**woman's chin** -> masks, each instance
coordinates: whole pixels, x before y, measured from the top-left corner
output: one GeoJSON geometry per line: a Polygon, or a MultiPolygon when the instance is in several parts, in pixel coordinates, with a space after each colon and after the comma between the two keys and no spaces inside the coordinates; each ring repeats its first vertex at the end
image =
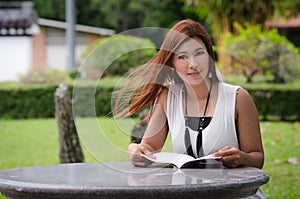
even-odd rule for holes
{"type": "Polygon", "coordinates": [[[203,79],[202,78],[200,79],[196,79],[190,80],[189,79],[187,83],[192,86],[195,86],[199,85],[203,83],[203,79]]]}

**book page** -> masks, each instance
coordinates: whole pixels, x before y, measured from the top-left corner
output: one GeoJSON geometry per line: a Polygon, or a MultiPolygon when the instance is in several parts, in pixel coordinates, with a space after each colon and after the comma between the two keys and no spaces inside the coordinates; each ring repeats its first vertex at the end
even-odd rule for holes
{"type": "Polygon", "coordinates": [[[188,155],[184,154],[180,154],[165,152],[161,152],[153,154],[156,158],[156,159],[151,158],[142,154],[142,156],[154,162],[158,163],[173,164],[179,168],[185,163],[191,161],[195,160],[194,158],[188,155]]]}
{"type": "Polygon", "coordinates": [[[176,166],[176,167],[180,168],[185,164],[189,162],[195,162],[201,160],[215,159],[216,160],[222,158],[220,157],[214,157],[211,155],[204,156],[196,159],[186,154],[181,154],[166,152],[160,152],[152,154],[157,158],[155,159],[151,158],[143,154],[140,154],[144,157],[153,162],[165,164],[171,164],[176,166]]]}

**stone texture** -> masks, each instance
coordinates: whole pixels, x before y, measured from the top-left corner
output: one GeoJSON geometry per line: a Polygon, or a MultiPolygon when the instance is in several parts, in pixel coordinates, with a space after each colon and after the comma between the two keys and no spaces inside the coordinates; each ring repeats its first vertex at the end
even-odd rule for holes
{"type": "Polygon", "coordinates": [[[59,146],[60,148],[59,153],[60,163],[74,163],[83,162],[84,158],[81,146],[79,140],[74,120],[72,109],[72,101],[70,92],[68,91],[68,87],[64,84],[60,84],[55,93],[56,114],[56,118],[59,131],[59,146]]]}
{"type": "Polygon", "coordinates": [[[128,162],[112,162],[108,163],[77,163],[29,167],[6,170],[0,172],[0,190],[4,196],[12,198],[41,198],[45,199],[50,198],[87,198],[91,199],[96,198],[126,198],[130,199],[141,198],[145,199],[178,198],[182,199],[205,198],[228,198],[232,199],[254,194],[259,187],[268,182],[269,178],[265,172],[259,169],[246,167],[242,168],[230,169],[223,168],[219,169],[186,169],[164,168],[154,166],[145,168],[134,167],[128,162]]]}

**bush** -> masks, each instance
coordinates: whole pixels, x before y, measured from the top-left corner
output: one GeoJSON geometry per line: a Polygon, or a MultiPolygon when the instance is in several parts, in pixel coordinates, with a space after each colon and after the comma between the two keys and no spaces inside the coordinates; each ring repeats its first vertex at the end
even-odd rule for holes
{"type": "Polygon", "coordinates": [[[31,89],[27,88],[13,89],[8,90],[6,89],[0,89],[0,118],[14,118],[18,119],[23,118],[41,118],[54,117],[55,111],[54,94],[56,87],[54,86],[50,86],[46,87],[36,88],[31,89]]]}
{"type": "MultiPolygon", "coordinates": [[[[57,86],[45,86],[38,88],[26,88],[0,89],[0,118],[47,118],[55,116],[55,105],[54,96],[57,86]]],[[[262,120],[269,120],[273,119],[280,120],[300,120],[300,88],[286,88],[288,87],[280,88],[277,87],[273,88],[268,87],[262,88],[256,88],[243,86],[248,90],[256,105],[260,116],[262,120]]],[[[76,116],[81,116],[85,117],[97,115],[98,116],[110,116],[111,110],[111,95],[114,87],[107,87],[101,86],[96,88],[92,86],[83,86],[81,87],[76,87],[77,91],[73,97],[73,101],[75,105],[76,116]],[[89,99],[90,93],[95,93],[95,94],[93,99],[89,99]]],[[[73,91],[73,86],[69,86],[70,93],[73,91]]]]}
{"type": "Polygon", "coordinates": [[[132,68],[139,66],[146,63],[156,53],[156,49],[155,44],[148,39],[130,36],[122,35],[117,35],[112,37],[101,39],[92,46],[83,56],[85,62],[80,71],[85,74],[83,77],[86,75],[89,78],[95,78],[97,79],[101,76],[108,76],[123,75],[127,72],[132,68]]]}
{"type": "Polygon", "coordinates": [[[229,33],[225,34],[223,40],[226,41],[221,49],[224,53],[230,56],[234,67],[243,73],[247,78],[247,82],[251,82],[253,76],[259,72],[264,73],[262,74],[269,73],[273,76],[273,82],[279,83],[283,83],[299,79],[300,75],[300,71],[299,67],[300,57],[299,50],[289,41],[285,37],[280,35],[276,29],[267,30],[263,30],[260,25],[254,25],[246,24],[245,28],[235,22],[234,26],[238,34],[236,35],[229,33]]]}
{"type": "MultiPolygon", "coordinates": [[[[54,96],[57,86],[46,86],[38,88],[18,88],[7,90],[9,89],[0,89],[0,118],[13,118],[17,119],[26,118],[48,118],[55,117],[55,101],[54,96]]],[[[95,95],[96,115],[101,116],[109,115],[111,108],[111,94],[114,88],[97,87],[95,95]]],[[[80,95],[74,96],[73,100],[76,105],[76,112],[81,114],[75,116],[90,116],[94,115],[94,109],[90,111],[90,101],[95,99],[88,100],[87,95],[93,87],[81,87],[79,91],[80,95]]],[[[69,85],[69,90],[72,94],[73,87],[69,85]]]]}
{"type": "Polygon", "coordinates": [[[278,88],[268,89],[264,89],[246,88],[249,92],[253,99],[257,107],[260,116],[262,120],[269,120],[274,119],[284,121],[296,120],[300,120],[300,88],[296,89],[286,89],[278,88]]]}
{"type": "Polygon", "coordinates": [[[33,69],[29,70],[27,74],[21,74],[19,78],[21,83],[30,84],[55,84],[68,81],[70,77],[69,76],[68,71],[64,70],[52,69],[44,68],[40,68],[42,69],[33,69]]]}

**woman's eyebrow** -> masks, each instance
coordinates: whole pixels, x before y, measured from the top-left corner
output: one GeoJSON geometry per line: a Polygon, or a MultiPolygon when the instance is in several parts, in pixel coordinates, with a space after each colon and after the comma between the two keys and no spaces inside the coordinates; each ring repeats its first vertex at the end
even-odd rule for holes
{"type": "Polygon", "coordinates": [[[205,48],[201,47],[200,47],[198,48],[194,51],[205,50],[205,48]]]}
{"type": "MultiPolygon", "coordinates": [[[[178,51],[174,53],[178,54],[186,54],[189,52],[182,50],[184,51],[178,51]]],[[[194,52],[202,50],[206,50],[204,49],[206,48],[200,47],[196,49],[195,48],[194,52]]]]}

